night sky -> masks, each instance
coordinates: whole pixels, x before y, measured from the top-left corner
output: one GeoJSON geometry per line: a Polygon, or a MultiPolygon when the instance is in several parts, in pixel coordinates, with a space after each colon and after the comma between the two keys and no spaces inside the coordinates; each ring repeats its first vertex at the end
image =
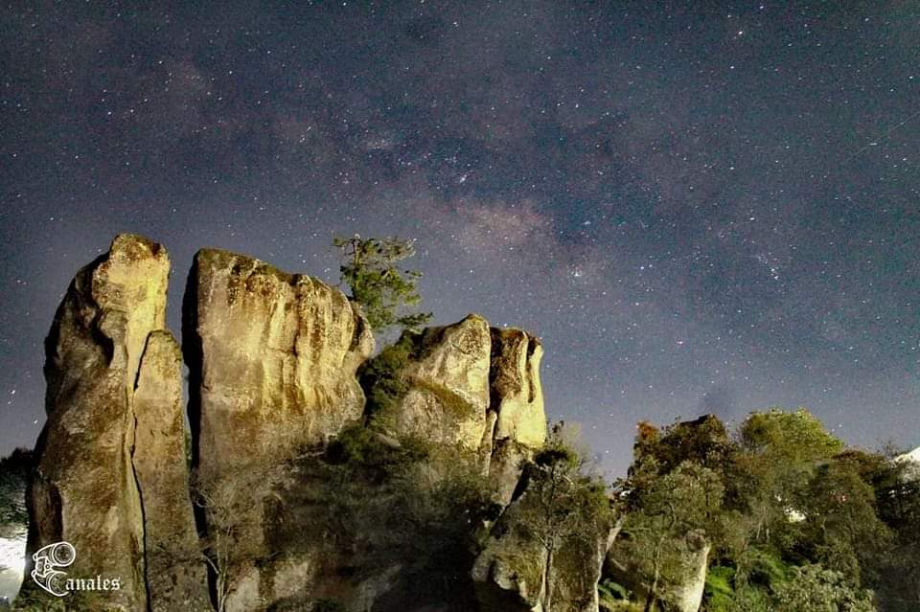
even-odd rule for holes
{"type": "Polygon", "coordinates": [[[165,244],[173,259],[170,325],[178,331],[181,294],[194,251],[209,245],[249,253],[286,269],[338,281],[331,234],[414,237],[425,305],[444,324],[475,310],[495,324],[521,326],[542,336],[547,352],[542,373],[550,418],[581,422],[585,438],[613,473],[626,469],[638,419],[666,422],[708,412],[736,422],[756,408],[806,406],[847,442],[874,448],[888,441],[911,448],[920,444],[920,7],[916,0],[852,2],[349,2],[331,3],[222,3],[139,9],[107,2],[11,2],[0,15],[0,190],[0,407],[0,453],[33,443],[43,421],[43,342],[59,300],[76,270],[105,250],[116,232],[139,232],[165,244]]]}

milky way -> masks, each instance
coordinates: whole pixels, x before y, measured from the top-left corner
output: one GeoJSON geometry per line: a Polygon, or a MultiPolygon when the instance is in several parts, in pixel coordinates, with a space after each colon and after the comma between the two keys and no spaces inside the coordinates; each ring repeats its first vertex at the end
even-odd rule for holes
{"type": "Polygon", "coordinates": [[[329,245],[332,234],[402,235],[416,239],[425,305],[444,324],[475,310],[496,324],[522,326],[542,336],[547,352],[543,374],[550,418],[581,422],[584,437],[611,472],[625,469],[637,420],[668,422],[710,411],[730,421],[767,406],[807,406],[850,443],[874,447],[890,440],[905,447],[920,443],[920,5],[909,2],[779,3],[380,2],[299,3],[296,8],[228,2],[207,9],[163,4],[144,10],[98,4],[38,2],[7,8],[2,18],[2,189],[0,267],[0,452],[33,443],[43,421],[42,341],[69,279],[120,231],[141,232],[167,245],[174,263],[169,324],[178,330],[180,294],[195,249],[214,245],[259,256],[285,268],[336,281],[338,264],[329,245]]]}

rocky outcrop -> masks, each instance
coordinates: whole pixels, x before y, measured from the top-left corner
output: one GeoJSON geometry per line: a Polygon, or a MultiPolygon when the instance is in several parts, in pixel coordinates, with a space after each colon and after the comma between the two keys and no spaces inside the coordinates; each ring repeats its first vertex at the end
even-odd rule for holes
{"type": "Polygon", "coordinates": [[[151,609],[155,611],[186,610],[210,610],[205,568],[189,495],[188,452],[185,431],[185,410],[182,383],[182,360],[179,345],[167,331],[156,330],[150,333],[141,363],[134,394],[135,434],[134,469],[144,515],[144,543],[146,574],[151,609]]]}
{"type": "Polygon", "coordinates": [[[490,328],[488,321],[472,313],[459,322],[448,326],[427,328],[420,333],[405,332],[398,343],[405,353],[405,362],[395,374],[404,386],[403,392],[383,413],[374,415],[375,422],[393,436],[418,436],[432,443],[478,456],[501,505],[507,504],[518,481],[524,464],[545,441],[547,432],[542,390],[539,375],[542,347],[538,339],[519,329],[490,328]]]}
{"type": "MultiPolygon", "coordinates": [[[[61,540],[73,543],[78,557],[68,576],[119,578],[119,591],[76,594],[67,603],[75,608],[136,610],[209,609],[213,598],[227,611],[308,606],[331,599],[351,610],[395,610],[408,601],[449,610],[474,610],[471,543],[482,513],[492,531],[473,578],[500,601],[531,602],[535,588],[522,550],[541,556],[514,523],[538,497],[521,484],[523,473],[547,436],[539,369],[542,350],[539,340],[522,330],[491,328],[484,318],[472,314],[456,324],[405,334],[399,343],[405,357],[393,372],[397,390],[383,415],[368,412],[357,372],[373,351],[374,341],[364,318],[340,291],[308,276],[288,274],[252,257],[211,249],[197,253],[183,303],[183,350],[164,327],[169,259],[163,247],[138,235],[118,235],[108,253],[79,272],[64,298],[47,341],[48,420],[38,446],[38,472],[30,490],[30,551],[61,540]],[[443,493],[479,491],[482,478],[495,494],[455,513],[443,493]],[[182,381],[182,356],[189,367],[188,437],[186,433],[182,381]],[[196,526],[191,495],[203,507],[196,526]],[[436,585],[451,582],[450,596],[441,596],[436,585]],[[432,530],[419,528],[420,517],[432,517],[432,530]],[[422,539],[421,553],[403,539],[422,539]],[[362,493],[374,497],[371,504],[358,504],[362,493]],[[461,552],[446,559],[440,547],[461,552]],[[356,528],[329,536],[343,524],[356,528]],[[206,575],[202,551],[214,571],[206,575]],[[196,468],[192,484],[188,463],[196,468]]],[[[572,565],[553,585],[561,606],[581,605],[592,579],[595,537],[559,548],[555,566],[572,565]]]]}
{"type": "Polygon", "coordinates": [[[198,434],[197,463],[204,480],[232,472],[234,468],[283,456],[297,446],[317,443],[338,432],[346,422],[360,418],[365,400],[355,375],[359,365],[372,353],[374,342],[367,325],[342,292],[308,276],[287,274],[257,259],[220,250],[205,249],[197,253],[186,296],[183,336],[186,360],[190,370],[190,416],[198,434]]]}
{"type": "Polygon", "coordinates": [[[183,332],[185,356],[190,372],[190,417],[196,437],[196,457],[200,492],[207,498],[206,522],[213,549],[228,544],[212,540],[225,530],[234,532],[231,558],[245,559],[223,569],[235,586],[227,595],[227,610],[250,610],[269,604],[275,590],[268,579],[279,571],[264,543],[269,536],[264,518],[274,479],[280,476],[277,468],[301,449],[323,443],[349,422],[361,419],[365,398],[356,378],[356,369],[372,353],[374,342],[366,321],[340,291],[308,276],[287,274],[257,259],[220,250],[201,250],[196,256],[185,298],[183,332]],[[257,567],[251,559],[263,559],[257,567]]]}
{"type": "Polygon", "coordinates": [[[488,443],[488,475],[497,501],[503,506],[508,504],[519,481],[524,465],[545,442],[547,434],[547,425],[539,369],[543,351],[540,340],[522,330],[511,328],[491,328],[490,401],[488,443]]]}
{"type": "MultiPolygon", "coordinates": [[[[147,609],[144,557],[145,533],[168,527],[146,523],[133,457],[137,454],[147,463],[161,453],[174,452],[165,438],[177,436],[184,441],[184,433],[151,430],[136,438],[136,383],[149,338],[164,329],[169,259],[164,247],[136,235],[120,235],[114,239],[109,252],[78,272],[57,311],[52,329],[46,341],[47,421],[36,448],[38,466],[29,492],[30,526],[29,555],[47,545],[66,540],[76,548],[76,560],[67,570],[69,577],[119,579],[119,590],[76,593],[74,601],[96,601],[95,608],[147,609]]],[[[143,374],[143,388],[181,385],[177,370],[165,372],[151,366],[143,374]]],[[[186,500],[183,507],[188,511],[187,490],[181,481],[161,481],[159,491],[174,500],[186,500]]],[[[185,520],[184,529],[192,528],[189,514],[169,521],[173,526],[185,520]]],[[[175,457],[157,457],[168,464],[175,457]]]]}
{"type": "Polygon", "coordinates": [[[522,330],[511,328],[491,328],[492,352],[490,379],[491,410],[498,416],[492,438],[497,441],[511,440],[530,449],[542,448],[547,435],[547,429],[542,388],[539,376],[539,369],[543,351],[540,341],[522,330]]]}
{"type": "Polygon", "coordinates": [[[489,381],[491,342],[488,321],[476,315],[469,315],[458,323],[442,327],[430,327],[419,333],[406,332],[400,342],[411,343],[410,360],[398,374],[409,387],[388,421],[392,433],[400,436],[409,435],[420,436],[434,443],[455,446],[468,451],[479,451],[486,429],[489,404],[489,381]]]}

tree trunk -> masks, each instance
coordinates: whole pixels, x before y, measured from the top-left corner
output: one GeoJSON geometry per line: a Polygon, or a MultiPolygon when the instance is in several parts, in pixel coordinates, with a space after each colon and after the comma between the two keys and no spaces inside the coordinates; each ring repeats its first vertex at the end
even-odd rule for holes
{"type": "Polygon", "coordinates": [[[605,544],[604,554],[609,552],[616,540],[625,522],[626,515],[624,511],[618,518],[608,534],[605,544]]]}
{"type": "Polygon", "coordinates": [[[543,569],[542,583],[543,605],[544,612],[551,612],[552,598],[552,568],[554,553],[552,544],[546,548],[545,562],[543,569]]]}

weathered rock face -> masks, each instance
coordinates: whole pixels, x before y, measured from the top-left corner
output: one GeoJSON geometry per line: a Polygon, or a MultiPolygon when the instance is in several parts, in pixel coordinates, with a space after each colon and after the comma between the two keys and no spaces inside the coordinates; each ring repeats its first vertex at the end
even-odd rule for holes
{"type": "MultiPolygon", "coordinates": [[[[29,493],[31,523],[28,554],[54,542],[67,541],[76,548],[76,560],[68,570],[68,577],[101,577],[120,580],[120,590],[99,593],[96,608],[146,609],[148,595],[144,580],[144,516],[133,459],[139,442],[142,456],[152,457],[168,451],[158,431],[135,440],[135,384],[150,334],[164,328],[169,259],[165,249],[150,240],[134,235],[120,235],[114,239],[109,252],[78,272],[59,307],[46,344],[47,422],[37,445],[38,468],[29,493]]],[[[151,370],[144,375],[144,387],[179,384],[180,380],[157,380],[162,372],[151,370]]],[[[179,483],[180,490],[167,492],[177,500],[188,490],[179,483]]],[[[165,492],[171,487],[165,483],[161,490],[165,492]]]]}
{"type": "Polygon", "coordinates": [[[140,366],[134,397],[134,411],[136,422],[133,464],[144,512],[146,576],[151,609],[155,611],[184,610],[210,610],[206,573],[201,557],[201,550],[190,500],[181,367],[182,361],[179,345],[167,331],[153,331],[149,336],[140,366]]]}
{"type": "Polygon", "coordinates": [[[191,417],[198,434],[198,466],[205,480],[251,462],[262,463],[272,457],[282,456],[294,446],[318,442],[339,431],[343,424],[361,416],[365,399],[355,376],[357,368],[372,352],[374,342],[366,323],[340,291],[310,277],[286,274],[259,260],[219,250],[202,250],[197,254],[186,297],[184,332],[185,353],[190,370],[191,417]]]}
{"type": "MultiPolygon", "coordinates": [[[[285,589],[276,589],[271,577],[284,570],[264,546],[271,534],[264,518],[273,480],[281,475],[277,468],[299,448],[323,442],[363,415],[364,396],[356,377],[357,368],[372,353],[374,342],[366,322],[341,292],[311,277],[286,274],[259,260],[221,250],[202,250],[197,254],[186,294],[183,331],[185,353],[190,372],[190,419],[197,437],[197,463],[201,489],[207,497],[206,526],[212,539],[231,527],[234,534],[231,559],[228,577],[235,585],[226,596],[226,610],[251,610],[269,605],[285,589]],[[258,567],[247,559],[262,559],[258,567]]],[[[216,541],[217,548],[228,544],[216,541]]]]}
{"type": "Polygon", "coordinates": [[[459,322],[450,326],[426,328],[422,333],[405,335],[413,341],[412,359],[399,375],[410,385],[391,418],[394,433],[400,435],[418,435],[435,443],[455,446],[471,451],[479,451],[486,430],[489,401],[489,381],[491,342],[488,322],[479,316],[470,315],[459,322]]]}
{"type": "Polygon", "coordinates": [[[519,478],[523,464],[546,440],[546,421],[539,370],[542,348],[539,340],[520,330],[491,328],[484,318],[471,314],[459,322],[448,326],[427,328],[420,333],[405,332],[399,343],[410,347],[408,362],[397,374],[408,389],[381,420],[392,434],[418,436],[433,443],[475,453],[482,458],[484,472],[488,474],[502,503],[507,503],[519,478]]]}
{"type": "Polygon", "coordinates": [[[509,503],[520,478],[523,466],[544,443],[547,435],[547,427],[539,368],[543,350],[539,340],[521,330],[491,328],[491,343],[490,395],[488,452],[489,458],[488,472],[491,485],[496,494],[496,500],[503,505],[509,503]]]}
{"type": "MultiPolygon", "coordinates": [[[[397,556],[377,538],[394,524],[416,538],[413,522],[400,523],[407,509],[417,513],[445,498],[438,487],[459,474],[468,481],[487,477],[499,507],[510,505],[476,565],[483,592],[527,606],[534,594],[525,559],[506,554],[533,544],[515,540],[514,508],[527,508],[527,488],[519,486],[524,468],[544,443],[547,435],[539,368],[542,349],[538,340],[521,330],[492,328],[475,314],[455,324],[403,336],[412,349],[397,375],[404,385],[383,428],[364,429],[365,397],[355,373],[372,352],[374,342],[365,320],[340,291],[310,277],[286,274],[257,259],[218,250],[203,250],[197,254],[184,301],[183,352],[189,368],[192,463],[197,469],[196,495],[204,503],[204,540],[199,538],[190,497],[180,351],[164,325],[169,260],[163,247],[139,236],[117,236],[109,252],[78,273],[59,309],[47,343],[48,421],[37,449],[38,473],[30,491],[30,551],[61,540],[74,544],[78,557],[67,576],[119,578],[121,589],[67,600],[74,608],[140,610],[209,610],[208,582],[201,555],[206,548],[220,571],[212,593],[227,611],[294,607],[331,599],[354,611],[399,609],[409,600],[446,610],[476,609],[469,570],[473,562],[471,513],[458,512],[450,528],[440,525],[460,554],[420,561],[403,549],[397,556]],[[370,449],[352,473],[343,469],[324,444],[351,423],[370,449]],[[373,494],[373,518],[389,516],[384,526],[372,525],[342,497],[342,490],[373,494]],[[404,437],[423,438],[433,450],[422,457],[404,437]],[[443,600],[437,584],[452,580],[453,590],[443,600]],[[328,535],[339,524],[357,525],[349,533],[328,535]],[[359,474],[361,481],[346,487],[341,474],[359,474]],[[348,523],[330,497],[351,513],[348,523]],[[396,461],[410,462],[394,477],[396,461]],[[405,501],[408,489],[423,502],[405,501]],[[418,595],[420,580],[431,591],[418,595]]],[[[593,576],[594,538],[559,550],[557,560],[574,568],[555,582],[559,604],[581,610],[593,576]]],[[[445,539],[427,534],[429,547],[439,550],[445,539]]]]}
{"type": "Polygon", "coordinates": [[[494,440],[512,440],[528,448],[537,449],[543,447],[547,434],[547,429],[542,388],[539,376],[539,368],[543,352],[541,342],[525,332],[517,329],[505,329],[491,328],[492,354],[490,380],[491,410],[497,413],[496,427],[493,436],[494,440]]]}
{"type": "Polygon", "coordinates": [[[679,575],[681,579],[677,583],[670,585],[666,590],[665,597],[674,604],[674,609],[680,612],[697,612],[700,608],[704,592],[711,544],[702,532],[689,532],[685,539],[685,549],[682,556],[679,575]]]}

